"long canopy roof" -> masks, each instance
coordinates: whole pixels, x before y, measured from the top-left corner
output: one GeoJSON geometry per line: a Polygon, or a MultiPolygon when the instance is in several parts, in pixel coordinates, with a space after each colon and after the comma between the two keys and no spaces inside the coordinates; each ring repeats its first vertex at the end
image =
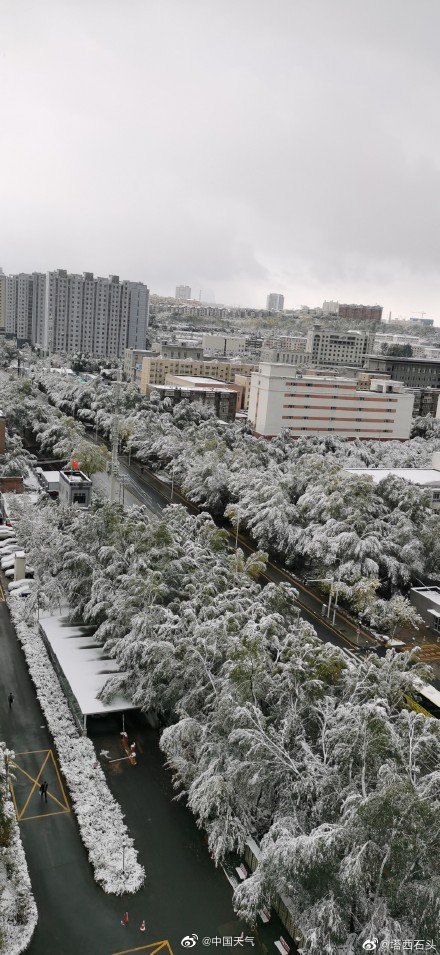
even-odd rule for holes
{"type": "Polygon", "coordinates": [[[77,702],[83,716],[113,713],[136,709],[135,705],[127,698],[117,694],[110,702],[104,702],[97,698],[99,693],[109,678],[120,672],[117,661],[107,658],[101,644],[93,637],[93,627],[70,624],[67,616],[40,616],[40,625],[77,702]]]}

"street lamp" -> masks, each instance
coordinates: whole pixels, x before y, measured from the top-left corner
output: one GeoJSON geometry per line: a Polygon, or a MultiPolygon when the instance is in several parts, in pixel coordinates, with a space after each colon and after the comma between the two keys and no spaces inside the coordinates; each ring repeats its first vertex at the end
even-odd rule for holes
{"type": "Polygon", "coordinates": [[[173,462],[172,470],[171,489],[170,498],[170,502],[174,501],[173,500],[174,488],[174,481],[175,467],[175,463],[173,462]]]}
{"type": "Polygon", "coordinates": [[[339,570],[337,579],[336,584],[336,590],[334,603],[333,616],[333,625],[335,624],[336,614],[338,604],[339,588],[341,580],[341,566],[339,566],[339,570]]]}
{"type": "Polygon", "coordinates": [[[122,874],[125,874],[125,854],[126,846],[125,841],[122,845],[122,874]]]}
{"type": "Polygon", "coordinates": [[[237,509],[235,517],[236,521],[235,545],[235,568],[234,577],[238,572],[238,538],[239,534],[240,516],[240,511],[237,509]]]}

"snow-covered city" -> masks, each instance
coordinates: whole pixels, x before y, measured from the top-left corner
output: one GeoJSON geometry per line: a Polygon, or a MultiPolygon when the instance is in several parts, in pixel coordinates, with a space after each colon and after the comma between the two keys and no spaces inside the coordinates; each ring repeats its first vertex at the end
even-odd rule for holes
{"type": "Polygon", "coordinates": [[[440,951],[440,288],[438,270],[436,95],[440,84],[437,43],[440,12],[433,0],[375,0],[363,6],[343,0],[134,1],[1,1],[0,73],[3,95],[0,309],[0,955],[176,955],[184,949],[235,949],[263,955],[352,955],[440,951]]]}

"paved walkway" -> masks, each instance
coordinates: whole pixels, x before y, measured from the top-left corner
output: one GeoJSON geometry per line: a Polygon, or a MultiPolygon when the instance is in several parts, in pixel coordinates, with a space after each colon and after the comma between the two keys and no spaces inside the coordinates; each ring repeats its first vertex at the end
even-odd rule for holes
{"type": "MultiPolygon", "coordinates": [[[[121,805],[147,871],[147,884],[137,895],[120,898],[106,895],[95,883],[57,764],[55,749],[36,698],[34,688],[5,603],[0,601],[0,736],[16,753],[14,796],[34,892],[39,912],[39,922],[28,952],[33,955],[113,955],[167,939],[174,954],[182,950],[180,942],[184,935],[195,933],[200,937],[238,937],[242,932],[255,938],[255,944],[241,949],[249,953],[275,951],[273,941],[281,932],[277,921],[269,927],[261,927],[261,936],[234,917],[231,889],[221,870],[216,870],[209,856],[204,838],[184,804],[173,800],[175,795],[158,746],[158,733],[144,726],[140,719],[128,726],[130,739],[137,739],[138,766],[132,768],[129,763],[111,763],[101,756],[111,789],[121,805]],[[39,795],[39,786],[42,778],[49,782],[48,803],[39,795]],[[120,924],[121,915],[127,909],[131,918],[127,929],[120,924]],[[11,690],[16,698],[10,711],[7,697],[11,690]],[[142,918],[147,924],[145,935],[138,932],[142,918]]],[[[116,759],[120,754],[119,725],[107,719],[91,721],[91,735],[96,744],[98,755],[104,748],[116,759]]],[[[88,780],[83,780],[86,797],[88,780]]]]}

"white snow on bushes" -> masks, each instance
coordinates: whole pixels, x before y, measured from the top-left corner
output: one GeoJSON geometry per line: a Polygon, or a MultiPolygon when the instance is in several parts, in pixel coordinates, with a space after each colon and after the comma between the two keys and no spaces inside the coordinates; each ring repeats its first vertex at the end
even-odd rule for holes
{"type": "Polygon", "coordinates": [[[18,638],[22,646],[32,680],[50,732],[54,738],[60,766],[66,781],[85,847],[94,870],[94,878],[106,892],[119,895],[136,892],[144,882],[145,870],[137,860],[137,851],[124,823],[121,809],[109,790],[104,774],[97,760],[92,741],[80,735],[50,660],[38,631],[37,620],[30,625],[24,618],[23,599],[9,595],[8,602],[18,638]],[[122,872],[122,847],[125,843],[125,873],[122,872]]]}
{"type": "Polygon", "coordinates": [[[0,848],[0,951],[8,955],[19,955],[28,947],[37,923],[38,916],[36,904],[32,892],[30,879],[23,847],[14,809],[9,798],[4,805],[4,813],[10,817],[12,826],[9,845],[0,848]]]}

